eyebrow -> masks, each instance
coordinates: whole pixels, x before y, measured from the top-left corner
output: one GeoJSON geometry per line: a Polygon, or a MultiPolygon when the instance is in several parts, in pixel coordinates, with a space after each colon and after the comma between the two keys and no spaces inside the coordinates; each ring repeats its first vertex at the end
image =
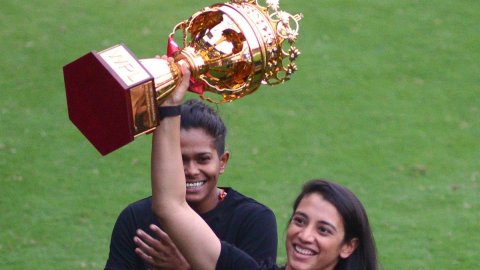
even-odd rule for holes
{"type": "Polygon", "coordinates": [[[196,153],[195,156],[209,156],[213,155],[212,152],[199,152],[201,153],[196,153]]]}
{"type": "MultiPolygon", "coordinates": [[[[321,220],[316,223],[321,224],[331,227],[335,232],[337,232],[337,228],[332,224],[330,222],[323,220],[321,220]]],[[[303,212],[299,211],[297,211],[293,214],[296,215],[300,215],[305,218],[310,220],[309,216],[303,212]]]]}
{"type": "MultiPolygon", "coordinates": [[[[197,156],[212,155],[212,152],[205,151],[203,152],[194,153],[193,156],[197,157],[197,156]]],[[[187,155],[182,153],[182,156],[187,156],[187,155]]]]}
{"type": "Polygon", "coordinates": [[[330,227],[336,232],[337,232],[337,231],[336,227],[332,224],[326,221],[322,221],[324,220],[318,222],[321,224],[322,224],[326,225],[330,227]]]}

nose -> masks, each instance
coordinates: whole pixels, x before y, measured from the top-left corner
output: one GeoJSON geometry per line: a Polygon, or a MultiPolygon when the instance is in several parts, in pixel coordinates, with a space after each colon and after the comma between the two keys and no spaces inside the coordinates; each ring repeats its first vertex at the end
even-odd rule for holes
{"type": "Polygon", "coordinates": [[[315,229],[314,226],[309,226],[302,228],[300,232],[298,234],[298,238],[303,242],[313,242],[314,240],[315,229]]]}
{"type": "Polygon", "coordinates": [[[184,162],[183,167],[184,165],[184,173],[187,178],[192,178],[199,174],[199,170],[197,165],[193,162],[189,161],[190,162],[184,162]]]}

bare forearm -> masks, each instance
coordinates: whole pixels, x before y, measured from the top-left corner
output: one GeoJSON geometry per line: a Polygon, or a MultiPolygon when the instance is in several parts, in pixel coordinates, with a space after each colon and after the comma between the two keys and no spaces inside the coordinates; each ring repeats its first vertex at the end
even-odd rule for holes
{"type": "Polygon", "coordinates": [[[213,232],[198,214],[186,203],[185,196],[186,192],[185,181],[180,145],[180,121],[179,117],[173,117],[164,119],[154,133],[153,137],[152,152],[152,208],[154,213],[162,224],[166,232],[195,269],[213,269],[220,253],[220,241],[213,232]]]}
{"type": "Polygon", "coordinates": [[[183,171],[183,166],[180,147],[180,116],[175,117],[170,117],[163,119],[153,134],[152,145],[151,170],[152,184],[152,208],[155,214],[158,218],[162,218],[166,215],[165,211],[171,211],[173,207],[177,207],[185,202],[185,177],[183,171]]]}

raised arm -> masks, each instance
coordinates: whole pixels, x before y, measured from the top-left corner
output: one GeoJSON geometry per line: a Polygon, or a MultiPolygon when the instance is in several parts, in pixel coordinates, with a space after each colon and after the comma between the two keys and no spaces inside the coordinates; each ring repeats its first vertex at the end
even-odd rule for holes
{"type": "MultiPolygon", "coordinates": [[[[205,222],[186,202],[186,184],[180,146],[180,116],[163,118],[153,134],[151,164],[152,204],[152,210],[162,225],[164,229],[194,269],[214,269],[220,254],[221,246],[219,239],[205,222]]],[[[175,91],[161,106],[177,106],[181,104],[188,87],[190,72],[182,65],[183,80],[175,91]]]]}

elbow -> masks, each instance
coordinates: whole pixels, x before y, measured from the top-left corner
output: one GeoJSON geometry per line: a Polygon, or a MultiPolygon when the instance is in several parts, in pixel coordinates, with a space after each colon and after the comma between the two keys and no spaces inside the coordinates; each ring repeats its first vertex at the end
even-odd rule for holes
{"type": "Polygon", "coordinates": [[[167,202],[162,202],[161,200],[157,200],[154,198],[152,198],[152,202],[151,209],[154,216],[160,221],[161,221],[168,217],[168,212],[170,212],[169,207],[167,202]]]}
{"type": "Polygon", "coordinates": [[[180,213],[185,210],[185,206],[187,205],[188,207],[188,204],[175,201],[176,200],[160,200],[153,197],[152,200],[151,211],[152,209],[153,214],[156,218],[158,220],[162,223],[167,222],[171,219],[178,213],[180,213]]]}
{"type": "Polygon", "coordinates": [[[157,206],[156,207],[154,203],[152,203],[151,208],[152,211],[154,215],[157,219],[161,219],[161,218],[163,214],[163,212],[161,208],[157,206]]]}

